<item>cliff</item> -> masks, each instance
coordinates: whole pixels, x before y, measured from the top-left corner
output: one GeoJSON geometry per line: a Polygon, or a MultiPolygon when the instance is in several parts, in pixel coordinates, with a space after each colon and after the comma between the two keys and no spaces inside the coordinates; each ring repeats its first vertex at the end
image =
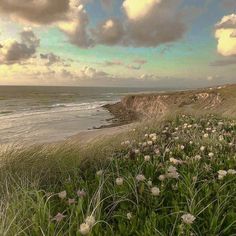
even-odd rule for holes
{"type": "Polygon", "coordinates": [[[198,114],[213,113],[217,113],[229,117],[236,117],[236,85],[227,85],[218,87],[187,91],[164,93],[141,94],[131,95],[125,97],[119,102],[115,104],[105,106],[113,115],[124,122],[131,120],[143,119],[161,117],[165,115],[177,113],[191,113],[198,114]]]}

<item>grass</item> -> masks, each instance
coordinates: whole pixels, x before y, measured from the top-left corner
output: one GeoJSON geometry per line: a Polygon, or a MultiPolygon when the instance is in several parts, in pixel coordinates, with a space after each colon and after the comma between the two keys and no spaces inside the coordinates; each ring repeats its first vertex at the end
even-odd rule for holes
{"type": "Polygon", "coordinates": [[[78,146],[63,145],[30,147],[22,149],[13,149],[1,154],[0,177],[0,235],[4,236],[27,235],[35,236],[42,235],[53,236],[72,235],[133,235],[185,235],[203,235],[236,235],[236,176],[235,172],[236,164],[236,121],[223,119],[212,115],[197,118],[185,115],[180,115],[174,118],[168,119],[160,123],[151,122],[139,126],[134,130],[116,137],[94,143],[82,148],[78,146]]]}

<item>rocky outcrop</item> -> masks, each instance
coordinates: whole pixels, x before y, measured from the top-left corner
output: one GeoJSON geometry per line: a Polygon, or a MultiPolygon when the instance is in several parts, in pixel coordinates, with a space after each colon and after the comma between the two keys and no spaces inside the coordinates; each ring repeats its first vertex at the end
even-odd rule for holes
{"type": "MultiPolygon", "coordinates": [[[[204,112],[215,112],[220,110],[225,111],[223,110],[227,107],[223,107],[228,103],[226,102],[233,98],[225,96],[226,87],[219,87],[215,88],[211,88],[200,90],[179,92],[175,92],[162,94],[141,94],[126,96],[118,103],[105,106],[109,111],[117,117],[122,117],[126,120],[142,119],[149,118],[161,117],[169,113],[173,113],[178,111],[183,112],[194,112],[198,111],[199,113],[204,112]]],[[[236,98],[236,86],[230,86],[230,89],[235,91],[234,98],[236,98]]],[[[233,99],[232,104],[233,106],[233,99]]]]}

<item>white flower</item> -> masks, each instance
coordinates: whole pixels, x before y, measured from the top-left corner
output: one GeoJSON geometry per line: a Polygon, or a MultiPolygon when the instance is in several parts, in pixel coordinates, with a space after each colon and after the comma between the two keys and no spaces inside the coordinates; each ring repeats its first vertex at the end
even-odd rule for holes
{"type": "Polygon", "coordinates": [[[232,169],[230,169],[226,172],[229,174],[235,175],[236,174],[236,170],[232,169]]]}
{"type": "Polygon", "coordinates": [[[91,227],[96,223],[94,222],[96,222],[94,217],[91,215],[92,216],[88,216],[85,220],[85,223],[91,227]]]}
{"type": "Polygon", "coordinates": [[[132,213],[130,212],[128,213],[127,214],[127,219],[130,220],[132,219],[132,213]]]}
{"type": "Polygon", "coordinates": [[[76,203],[75,199],[68,199],[68,204],[71,205],[76,203]]]}
{"type": "Polygon", "coordinates": [[[201,151],[204,151],[205,149],[204,145],[203,147],[202,145],[200,148],[201,151]]]}
{"type": "Polygon", "coordinates": [[[209,136],[208,132],[207,134],[206,132],[203,136],[204,138],[208,138],[209,136]]]}
{"type": "Polygon", "coordinates": [[[214,153],[211,152],[207,155],[211,158],[214,156],[214,153]]]}
{"type": "Polygon", "coordinates": [[[181,215],[183,216],[181,217],[184,223],[187,224],[191,224],[195,221],[196,217],[191,214],[188,213],[188,214],[181,215]]]}
{"type": "Polygon", "coordinates": [[[139,154],[140,152],[140,150],[139,149],[135,149],[134,152],[135,154],[139,154]]]}
{"type": "Polygon", "coordinates": [[[160,150],[159,149],[156,149],[154,150],[155,154],[158,154],[156,155],[160,154],[160,150]]]}
{"type": "Polygon", "coordinates": [[[173,166],[169,166],[168,170],[166,171],[171,172],[176,172],[177,171],[176,167],[173,166]]]}
{"type": "Polygon", "coordinates": [[[136,179],[138,182],[142,182],[146,179],[144,175],[140,174],[136,176],[136,179]]]}
{"type": "Polygon", "coordinates": [[[83,197],[87,196],[86,195],[86,192],[83,190],[78,190],[77,192],[77,196],[82,198],[83,197]]]}
{"type": "Polygon", "coordinates": [[[160,175],[159,178],[160,181],[164,181],[166,177],[165,175],[160,175]]]}
{"type": "Polygon", "coordinates": [[[145,155],[147,156],[144,156],[144,160],[146,161],[150,161],[151,157],[149,155],[145,155]]]}
{"type": "Polygon", "coordinates": [[[57,222],[61,222],[66,216],[60,213],[59,213],[52,219],[55,220],[57,222]]]}
{"type": "Polygon", "coordinates": [[[203,158],[199,155],[197,155],[194,157],[195,158],[193,159],[198,161],[202,159],[203,158]]]}
{"type": "Polygon", "coordinates": [[[223,170],[219,170],[218,173],[218,179],[222,180],[227,174],[227,171],[223,170]]]}
{"type": "Polygon", "coordinates": [[[126,141],[125,142],[126,145],[130,145],[130,141],[128,140],[126,141]]]}
{"type": "Polygon", "coordinates": [[[189,144],[192,145],[193,143],[193,141],[190,141],[189,144]]]}
{"type": "Polygon", "coordinates": [[[100,177],[101,176],[103,175],[104,171],[102,170],[100,170],[96,172],[96,175],[100,177]]]}
{"type": "Polygon", "coordinates": [[[80,233],[83,235],[88,235],[90,231],[90,226],[86,223],[82,223],[80,226],[80,233]]]}
{"type": "Polygon", "coordinates": [[[170,149],[168,148],[167,147],[165,151],[168,153],[170,152],[170,149]]]}
{"type": "Polygon", "coordinates": [[[182,160],[178,160],[174,158],[170,158],[170,162],[171,162],[176,165],[181,164],[184,162],[182,160]]]}
{"type": "Polygon", "coordinates": [[[147,141],[147,143],[149,146],[153,145],[153,142],[151,141],[147,141]]]}
{"type": "Polygon", "coordinates": [[[160,189],[157,187],[152,187],[151,190],[151,194],[154,196],[159,196],[160,194],[160,189]]]}
{"type": "Polygon", "coordinates": [[[61,191],[63,192],[58,193],[58,197],[62,199],[65,199],[67,195],[67,192],[65,191],[61,191]]]}
{"type": "Polygon", "coordinates": [[[219,137],[219,141],[223,141],[224,139],[223,135],[220,135],[219,137]]]}
{"type": "Polygon", "coordinates": [[[186,146],[182,145],[180,146],[181,150],[184,150],[186,148],[184,147],[186,146]]]}
{"type": "Polygon", "coordinates": [[[116,184],[119,186],[123,185],[124,181],[124,179],[120,177],[118,178],[116,178],[116,184]]]}

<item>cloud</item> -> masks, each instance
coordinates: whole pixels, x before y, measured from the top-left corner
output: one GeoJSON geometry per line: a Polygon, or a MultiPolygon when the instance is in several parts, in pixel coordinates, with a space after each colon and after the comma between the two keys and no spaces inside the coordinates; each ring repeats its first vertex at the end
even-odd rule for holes
{"type": "Polygon", "coordinates": [[[19,21],[28,22],[38,24],[50,24],[57,21],[61,20],[66,19],[66,15],[69,9],[70,5],[70,1],[68,0],[0,0],[0,12],[10,17],[19,21]]]}
{"type": "Polygon", "coordinates": [[[104,65],[107,66],[121,66],[125,64],[121,61],[117,60],[112,60],[114,61],[105,61],[104,65]]]}
{"type": "Polygon", "coordinates": [[[143,65],[147,63],[147,60],[143,59],[136,59],[132,61],[134,62],[132,63],[140,64],[138,65],[143,65]]]}
{"type": "Polygon", "coordinates": [[[232,14],[223,17],[220,22],[218,22],[215,26],[215,37],[217,38],[218,42],[217,49],[220,54],[224,56],[231,56],[236,55],[236,37],[234,37],[236,29],[236,14],[232,14]]]}
{"type": "Polygon", "coordinates": [[[103,71],[98,71],[97,69],[87,66],[86,66],[81,70],[80,75],[80,77],[85,78],[95,79],[100,78],[104,78],[108,77],[108,73],[107,73],[103,71]]]}
{"type": "Polygon", "coordinates": [[[50,66],[56,63],[59,63],[65,61],[60,57],[58,56],[53,53],[48,53],[46,54],[40,54],[40,58],[47,61],[46,64],[46,66],[50,66]]]}
{"type": "Polygon", "coordinates": [[[236,64],[236,57],[228,57],[230,58],[219,60],[217,60],[211,63],[210,62],[210,66],[214,66],[219,67],[232,65],[236,64]]]}
{"type": "Polygon", "coordinates": [[[66,33],[69,38],[70,42],[75,45],[82,48],[87,48],[93,46],[93,40],[88,33],[89,18],[87,13],[82,4],[78,6],[77,5],[73,5],[69,20],[65,21],[59,22],[58,26],[62,31],[66,33]]]}
{"type": "Polygon", "coordinates": [[[124,35],[124,31],[122,23],[119,20],[115,19],[110,19],[95,27],[97,28],[92,30],[92,34],[97,44],[114,45],[119,44],[122,42],[124,35]]]}
{"type": "Polygon", "coordinates": [[[186,23],[184,20],[184,11],[179,8],[181,1],[177,0],[148,0],[144,1],[136,0],[125,0],[123,3],[123,7],[125,14],[127,18],[126,26],[127,30],[127,38],[126,40],[128,45],[132,45],[138,47],[155,47],[161,44],[171,42],[178,40],[182,38],[186,30],[186,23]]]}
{"type": "Polygon", "coordinates": [[[131,64],[126,66],[128,69],[136,70],[140,70],[141,69],[141,65],[134,65],[131,64]]]}
{"type": "Polygon", "coordinates": [[[5,64],[9,64],[20,63],[20,62],[31,58],[35,55],[36,51],[40,44],[40,40],[39,40],[31,29],[27,28],[20,33],[20,38],[21,38],[20,42],[19,42],[15,40],[9,40],[5,41],[0,49],[0,63],[5,64]]]}

